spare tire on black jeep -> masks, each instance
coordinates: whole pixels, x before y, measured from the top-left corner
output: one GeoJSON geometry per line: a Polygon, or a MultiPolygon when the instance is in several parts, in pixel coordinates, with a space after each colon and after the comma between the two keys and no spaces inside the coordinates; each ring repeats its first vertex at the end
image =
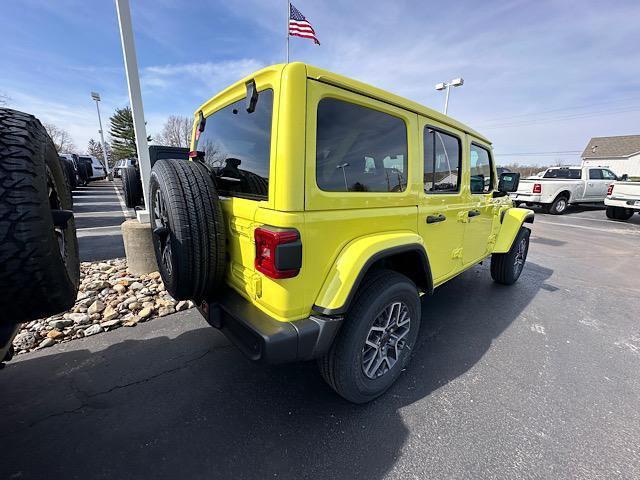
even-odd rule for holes
{"type": "Polygon", "coordinates": [[[137,168],[133,167],[127,167],[122,170],[122,181],[125,203],[128,208],[134,208],[137,206],[142,204],[142,186],[139,172],[137,168]]]}
{"type": "Polygon", "coordinates": [[[223,280],[225,268],[226,234],[224,228],[223,216],[217,192],[208,168],[200,162],[171,159],[157,161],[152,169],[150,184],[150,213],[154,247],[159,270],[166,288],[173,297],[179,300],[191,299],[197,302],[212,298],[223,280]]]}
{"type": "Polygon", "coordinates": [[[13,110],[1,108],[0,113],[0,265],[0,304],[3,308],[0,324],[17,323],[48,316],[68,309],[75,303],[79,281],[79,267],[78,246],[69,190],[66,185],[62,166],[52,141],[39,121],[34,116],[13,110]]]}

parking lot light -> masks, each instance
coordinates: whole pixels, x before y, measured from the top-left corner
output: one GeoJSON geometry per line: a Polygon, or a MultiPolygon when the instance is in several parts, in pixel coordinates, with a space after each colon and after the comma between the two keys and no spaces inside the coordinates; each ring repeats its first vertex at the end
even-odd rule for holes
{"type": "Polygon", "coordinates": [[[443,113],[446,115],[447,114],[449,98],[450,88],[455,87],[463,86],[464,82],[463,78],[459,77],[454,79],[449,82],[443,82],[436,84],[435,89],[438,91],[446,90],[444,109],[443,113]]]}
{"type": "Polygon", "coordinates": [[[100,93],[91,91],[91,97],[96,103],[98,117],[99,123],[99,130],[101,141],[102,148],[103,152],[103,156],[106,173],[109,179],[112,180],[112,176],[110,170],[107,155],[106,145],[104,139],[103,129],[101,121],[101,116],[99,108],[99,103],[101,100],[100,93]]]}

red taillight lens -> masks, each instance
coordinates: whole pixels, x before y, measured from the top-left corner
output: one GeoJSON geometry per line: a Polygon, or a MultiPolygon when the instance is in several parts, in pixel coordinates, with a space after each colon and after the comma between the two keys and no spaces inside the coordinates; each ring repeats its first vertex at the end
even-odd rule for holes
{"type": "Polygon", "coordinates": [[[294,230],[272,230],[264,228],[257,228],[254,233],[256,247],[255,262],[255,266],[256,270],[271,278],[280,279],[295,277],[299,272],[301,267],[302,251],[302,247],[298,232],[294,230]]]}
{"type": "Polygon", "coordinates": [[[535,183],[533,187],[533,193],[541,193],[542,191],[542,185],[538,183],[535,183]]]}
{"type": "Polygon", "coordinates": [[[611,184],[608,187],[607,196],[611,196],[613,192],[614,186],[615,185],[611,184]]]}

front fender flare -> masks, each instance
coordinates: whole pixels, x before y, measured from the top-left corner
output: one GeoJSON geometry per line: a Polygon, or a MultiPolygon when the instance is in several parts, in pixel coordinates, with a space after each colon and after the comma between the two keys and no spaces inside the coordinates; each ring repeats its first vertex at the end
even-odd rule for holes
{"type": "Polygon", "coordinates": [[[370,266],[381,259],[401,253],[416,251],[420,256],[425,272],[429,279],[426,283],[433,286],[426,250],[421,236],[413,232],[408,231],[388,232],[364,236],[352,241],[343,248],[333,265],[314,303],[313,311],[327,315],[340,315],[346,312],[361,282],[370,266]]]}
{"type": "Polygon", "coordinates": [[[492,254],[493,253],[507,253],[510,249],[517,234],[524,223],[533,223],[534,219],[534,212],[531,210],[523,208],[509,208],[501,213],[501,225],[492,254]]]}

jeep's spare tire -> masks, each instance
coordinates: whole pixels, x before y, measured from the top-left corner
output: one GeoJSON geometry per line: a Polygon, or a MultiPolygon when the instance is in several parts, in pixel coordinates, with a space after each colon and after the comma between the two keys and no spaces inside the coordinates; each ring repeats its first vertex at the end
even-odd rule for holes
{"type": "Polygon", "coordinates": [[[122,181],[124,194],[125,204],[128,208],[133,208],[142,204],[142,186],[140,176],[138,170],[134,167],[128,167],[122,170],[122,181]]]}
{"type": "Polygon", "coordinates": [[[0,266],[0,303],[2,307],[1,324],[18,323],[52,315],[69,309],[75,302],[79,280],[79,268],[78,247],[75,225],[71,207],[71,196],[66,184],[62,166],[52,142],[42,125],[34,116],[9,109],[0,109],[0,266]]]}
{"type": "Polygon", "coordinates": [[[221,206],[213,181],[207,168],[201,162],[171,159],[157,161],[152,169],[150,185],[150,211],[154,248],[157,261],[164,284],[171,295],[178,300],[192,299],[196,302],[212,298],[223,280],[225,268],[225,246],[226,237],[221,206]]]}

